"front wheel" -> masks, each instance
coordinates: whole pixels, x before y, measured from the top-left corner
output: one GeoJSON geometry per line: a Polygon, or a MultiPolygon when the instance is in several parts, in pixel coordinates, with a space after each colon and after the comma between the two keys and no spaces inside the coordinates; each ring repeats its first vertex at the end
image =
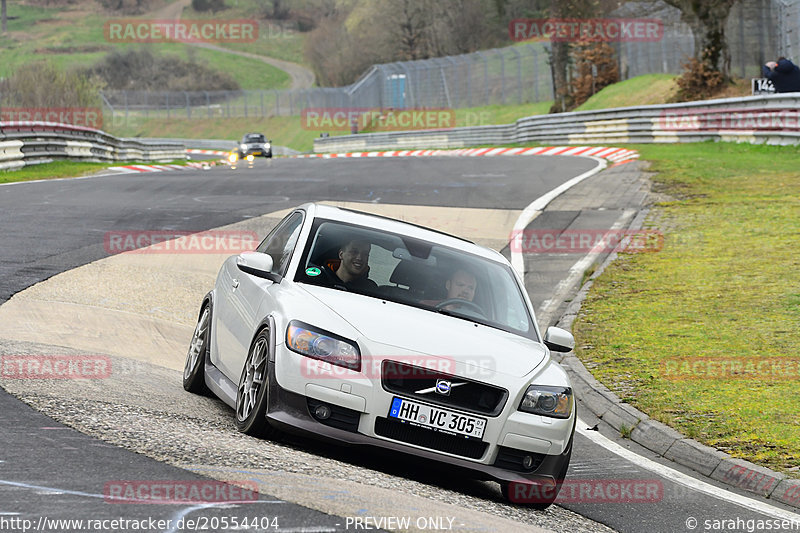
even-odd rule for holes
{"type": "Polygon", "coordinates": [[[253,342],[244,365],[238,386],[236,402],[236,426],[239,431],[253,436],[268,437],[274,434],[275,430],[270,427],[265,417],[268,396],[269,362],[269,328],[263,328],[253,342]]]}
{"type": "Polygon", "coordinates": [[[204,369],[206,359],[209,348],[209,339],[211,319],[211,311],[209,303],[205,303],[201,310],[189,348],[186,359],[183,375],[183,386],[185,390],[198,394],[206,394],[208,390],[205,380],[204,369]]]}

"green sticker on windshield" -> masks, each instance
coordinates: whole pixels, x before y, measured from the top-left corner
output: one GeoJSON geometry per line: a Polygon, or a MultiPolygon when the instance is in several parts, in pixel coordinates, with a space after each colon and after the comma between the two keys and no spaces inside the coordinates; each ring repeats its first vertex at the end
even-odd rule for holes
{"type": "Polygon", "coordinates": [[[319,268],[315,267],[309,267],[311,268],[307,268],[305,272],[309,276],[317,276],[321,274],[321,270],[319,268]]]}

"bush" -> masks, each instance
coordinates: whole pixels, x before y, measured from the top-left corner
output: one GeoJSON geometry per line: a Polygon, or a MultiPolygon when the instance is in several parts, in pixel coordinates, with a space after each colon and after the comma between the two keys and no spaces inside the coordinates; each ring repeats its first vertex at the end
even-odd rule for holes
{"type": "Polygon", "coordinates": [[[580,42],[573,53],[575,61],[576,74],[572,81],[571,86],[572,104],[576,107],[580,106],[594,94],[607,86],[618,82],[620,78],[619,71],[613,48],[606,43],[588,42],[580,42]],[[593,66],[596,71],[596,76],[593,71],[593,66]]]}
{"type": "Polygon", "coordinates": [[[225,9],[225,5],[224,0],[192,0],[192,7],[195,11],[200,12],[204,12],[208,11],[215,12],[225,9]]]}
{"type": "Polygon", "coordinates": [[[88,73],[82,73],[75,70],[63,71],[50,62],[42,61],[21,66],[9,77],[0,81],[0,91],[3,105],[19,107],[95,107],[100,105],[99,91],[104,87],[100,79],[88,73]]]}
{"type": "Polygon", "coordinates": [[[113,11],[118,13],[135,15],[142,14],[150,10],[153,0],[99,0],[99,2],[106,10],[113,11]]]}
{"type": "Polygon", "coordinates": [[[194,61],[187,61],[175,56],[156,56],[147,48],[113,52],[85,72],[89,76],[94,76],[103,80],[107,88],[118,90],[158,90],[171,91],[236,90],[240,88],[237,82],[226,73],[216,71],[194,61]]]}
{"type": "Polygon", "coordinates": [[[684,71],[682,75],[678,78],[676,82],[679,88],[676,95],[672,101],[681,102],[707,99],[722,91],[727,84],[724,75],[718,70],[713,65],[709,58],[709,52],[707,49],[703,55],[703,59],[692,58],[683,65],[684,71]]]}

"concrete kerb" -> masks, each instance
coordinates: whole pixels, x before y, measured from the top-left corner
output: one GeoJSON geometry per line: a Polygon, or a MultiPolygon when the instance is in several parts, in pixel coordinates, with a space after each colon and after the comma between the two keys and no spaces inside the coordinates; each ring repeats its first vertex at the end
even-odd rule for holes
{"type": "MultiPolygon", "coordinates": [[[[763,496],[793,507],[800,508],[800,480],[787,478],[782,474],[731,456],[714,448],[699,443],[686,437],[674,429],[657,421],[623,401],[595,378],[573,352],[560,355],[560,361],[570,377],[576,394],[587,408],[599,418],[621,433],[628,433],[631,440],[657,454],[730,486],[763,496]]],[[[617,253],[613,251],[588,279],[568,306],[556,325],[571,332],[573,323],[596,278],[617,258],[617,253]]],[[[650,208],[643,208],[632,221],[627,229],[641,230],[650,208]]]]}

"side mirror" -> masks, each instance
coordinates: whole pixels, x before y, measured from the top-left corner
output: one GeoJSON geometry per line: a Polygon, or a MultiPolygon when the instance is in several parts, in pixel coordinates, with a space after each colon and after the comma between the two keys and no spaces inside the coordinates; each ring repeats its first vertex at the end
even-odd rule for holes
{"type": "Polygon", "coordinates": [[[575,342],[573,335],[569,332],[563,329],[555,327],[549,327],[546,332],[544,338],[544,343],[550,350],[558,352],[568,352],[574,349],[575,342]]]}
{"type": "Polygon", "coordinates": [[[237,258],[237,266],[241,271],[258,277],[275,281],[280,280],[279,276],[271,271],[273,267],[273,259],[269,254],[257,252],[243,252],[237,258]]]}

